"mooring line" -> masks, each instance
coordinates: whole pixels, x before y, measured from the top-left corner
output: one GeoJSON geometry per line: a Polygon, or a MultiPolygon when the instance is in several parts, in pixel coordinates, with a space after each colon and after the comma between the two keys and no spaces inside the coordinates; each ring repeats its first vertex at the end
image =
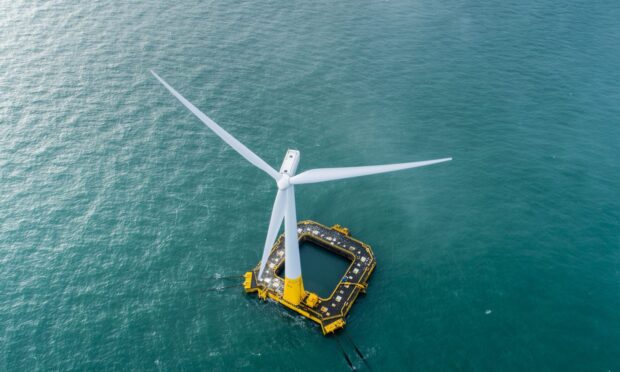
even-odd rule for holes
{"type": "Polygon", "coordinates": [[[217,287],[206,289],[199,292],[202,292],[219,291],[230,288],[238,287],[242,287],[244,285],[242,284],[237,284],[235,285],[225,286],[221,287],[217,287]]]}
{"type": "Polygon", "coordinates": [[[219,276],[215,275],[213,276],[204,278],[207,279],[236,279],[244,277],[242,276],[244,275],[240,275],[224,276],[219,276]]]}
{"type": "Polygon", "coordinates": [[[365,357],[359,349],[353,340],[347,333],[343,332],[342,332],[347,338],[350,342],[354,348],[356,352],[363,361],[368,368],[368,369],[372,371],[372,369],[369,363],[365,357]]]}
{"type": "Polygon", "coordinates": [[[343,355],[352,371],[355,371],[356,369],[353,364],[351,360],[345,351],[337,335],[335,338],[338,344],[343,355]]]}

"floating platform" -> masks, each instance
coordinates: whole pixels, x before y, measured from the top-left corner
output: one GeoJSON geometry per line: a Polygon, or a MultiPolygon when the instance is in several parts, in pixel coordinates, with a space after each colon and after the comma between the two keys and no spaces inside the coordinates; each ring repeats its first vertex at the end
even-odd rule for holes
{"type": "Polygon", "coordinates": [[[328,298],[321,298],[317,294],[307,291],[302,301],[299,305],[292,304],[283,299],[284,278],[279,276],[280,268],[284,262],[284,233],[279,237],[272,248],[266,267],[260,280],[258,278],[260,263],[252,270],[245,274],[244,288],[247,293],[257,293],[259,298],[263,300],[271,299],[300,314],[314,321],[320,325],[324,336],[345,327],[345,319],[353,304],[360,293],[366,293],[369,279],[376,265],[375,257],[370,246],[350,236],[349,230],[338,225],[334,225],[330,228],[316,222],[307,220],[298,222],[298,236],[299,242],[310,242],[322,248],[351,260],[349,267],[328,298]]]}

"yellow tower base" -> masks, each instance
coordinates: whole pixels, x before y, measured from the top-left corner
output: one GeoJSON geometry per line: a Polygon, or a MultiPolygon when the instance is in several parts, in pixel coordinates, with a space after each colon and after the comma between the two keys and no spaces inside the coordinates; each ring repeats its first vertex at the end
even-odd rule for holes
{"type": "Polygon", "coordinates": [[[299,305],[305,296],[305,293],[303,285],[302,277],[300,275],[298,278],[294,279],[285,278],[284,283],[283,299],[288,302],[294,305],[299,305]]]}

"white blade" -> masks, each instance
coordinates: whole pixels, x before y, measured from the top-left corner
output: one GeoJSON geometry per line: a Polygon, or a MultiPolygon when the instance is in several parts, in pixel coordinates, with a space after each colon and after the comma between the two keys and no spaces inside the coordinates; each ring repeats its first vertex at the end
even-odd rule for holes
{"type": "Polygon", "coordinates": [[[259,157],[208,117],[167,83],[153,71],[151,69],[151,72],[159,82],[163,84],[176,98],[196,116],[209,128],[225,142],[251,163],[268,174],[277,181],[280,177],[278,172],[275,170],[259,157]]]}
{"type": "Polygon", "coordinates": [[[274,203],[269,226],[265,242],[261,263],[261,265],[258,277],[261,278],[270,254],[272,248],[283,220],[286,208],[286,191],[278,190],[274,203]]]}
{"type": "Polygon", "coordinates": [[[349,178],[390,172],[419,167],[435,164],[452,160],[452,158],[445,158],[433,160],[385,165],[334,168],[323,168],[315,169],[303,172],[289,179],[291,184],[304,184],[321,182],[349,178]]]}
{"type": "Polygon", "coordinates": [[[297,228],[296,211],[294,191],[294,187],[290,186],[285,190],[286,194],[285,232],[285,278],[294,279],[301,277],[301,265],[300,261],[297,228]]]}

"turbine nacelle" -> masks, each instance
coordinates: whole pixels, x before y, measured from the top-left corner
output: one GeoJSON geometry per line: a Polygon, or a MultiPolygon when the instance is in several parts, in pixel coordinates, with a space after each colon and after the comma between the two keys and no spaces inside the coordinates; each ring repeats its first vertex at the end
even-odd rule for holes
{"type": "Polygon", "coordinates": [[[300,153],[298,150],[288,149],[286,153],[280,169],[280,176],[276,182],[279,190],[284,190],[291,186],[290,179],[292,177],[295,175],[300,159],[300,153]]]}
{"type": "Polygon", "coordinates": [[[286,153],[280,169],[280,174],[287,175],[291,177],[295,175],[300,159],[300,153],[298,150],[288,149],[286,153]]]}

